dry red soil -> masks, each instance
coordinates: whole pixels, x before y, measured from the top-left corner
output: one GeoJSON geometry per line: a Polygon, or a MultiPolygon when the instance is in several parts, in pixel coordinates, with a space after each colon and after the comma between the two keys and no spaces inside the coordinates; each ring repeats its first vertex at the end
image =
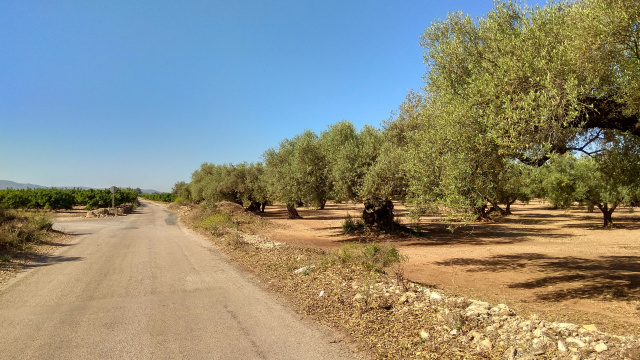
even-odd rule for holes
{"type": "MultiPolygon", "coordinates": [[[[284,206],[270,206],[262,216],[278,225],[265,231],[271,239],[300,246],[313,246],[329,249],[337,248],[350,241],[375,241],[394,244],[408,259],[404,266],[404,274],[410,280],[442,289],[446,292],[497,303],[505,303],[522,314],[535,313],[548,320],[581,324],[594,324],[601,330],[623,335],[640,333],[640,212],[634,212],[632,208],[622,208],[613,213],[615,228],[602,229],[602,214],[598,211],[591,213],[578,208],[567,211],[550,209],[549,204],[534,200],[529,204],[513,205],[513,215],[460,228],[452,234],[437,217],[421,219],[422,236],[369,234],[345,235],[341,228],[347,215],[357,218],[362,214],[362,204],[327,204],[325,210],[299,209],[303,219],[289,220],[284,206]]],[[[405,208],[397,204],[395,212],[400,223],[413,226],[405,208]]]]}

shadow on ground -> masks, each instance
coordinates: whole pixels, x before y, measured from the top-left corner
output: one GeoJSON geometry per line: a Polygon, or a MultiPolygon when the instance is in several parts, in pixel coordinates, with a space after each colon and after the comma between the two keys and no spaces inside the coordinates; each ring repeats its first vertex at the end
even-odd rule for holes
{"type": "Polygon", "coordinates": [[[492,257],[479,259],[469,258],[454,258],[436,263],[441,266],[457,266],[462,267],[471,272],[510,272],[522,270],[534,275],[534,279],[510,284],[509,288],[520,289],[537,289],[541,290],[535,295],[538,300],[554,302],[575,299],[619,300],[632,301],[640,300],[640,256],[605,256],[594,259],[571,257],[557,257],[534,253],[521,253],[523,254],[497,255],[492,257]]]}

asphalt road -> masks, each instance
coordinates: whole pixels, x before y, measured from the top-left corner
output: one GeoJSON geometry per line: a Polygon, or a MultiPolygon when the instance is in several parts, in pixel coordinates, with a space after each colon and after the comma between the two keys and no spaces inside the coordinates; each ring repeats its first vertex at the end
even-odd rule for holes
{"type": "Polygon", "coordinates": [[[55,228],[74,234],[73,240],[45,263],[37,264],[0,288],[0,359],[216,359],[350,359],[354,358],[331,332],[307,320],[303,320],[274,296],[261,289],[255,281],[239,270],[203,239],[180,228],[174,215],[158,205],[146,203],[134,213],[125,217],[64,221],[55,224],[55,228]]]}

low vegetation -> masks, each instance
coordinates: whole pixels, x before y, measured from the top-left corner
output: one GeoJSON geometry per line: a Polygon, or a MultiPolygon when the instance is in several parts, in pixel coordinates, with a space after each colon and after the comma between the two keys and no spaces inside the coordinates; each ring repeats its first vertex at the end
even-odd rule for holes
{"type": "MultiPolygon", "coordinates": [[[[83,206],[88,210],[99,208],[111,207],[112,203],[112,194],[109,189],[75,189],[40,188],[36,189],[8,189],[0,190],[0,205],[8,209],[45,209],[49,210],[66,209],[70,209],[74,206],[83,206]]],[[[137,200],[138,192],[134,189],[127,188],[125,189],[119,189],[115,194],[115,205],[118,206],[127,203],[133,203],[137,200]]]]}
{"type": "Polygon", "coordinates": [[[144,193],[139,195],[139,197],[140,197],[147,200],[163,202],[167,202],[169,203],[178,201],[179,203],[179,197],[173,193],[144,193]]]}
{"type": "Polygon", "coordinates": [[[5,262],[9,262],[15,256],[30,251],[33,245],[37,245],[46,239],[52,230],[52,222],[48,214],[44,213],[28,213],[7,209],[0,207],[0,261],[5,262]]]}

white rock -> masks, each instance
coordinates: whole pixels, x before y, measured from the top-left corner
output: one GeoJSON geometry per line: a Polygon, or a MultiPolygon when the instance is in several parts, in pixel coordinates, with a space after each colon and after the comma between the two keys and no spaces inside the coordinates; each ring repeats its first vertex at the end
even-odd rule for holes
{"type": "Polygon", "coordinates": [[[319,293],[318,297],[322,297],[324,294],[324,290],[323,290],[319,293]]]}
{"type": "Polygon", "coordinates": [[[603,352],[604,351],[608,350],[608,348],[606,344],[602,343],[598,343],[594,348],[595,351],[599,353],[603,352]]]}
{"type": "Polygon", "coordinates": [[[567,349],[564,343],[560,340],[559,340],[557,345],[558,349],[558,351],[562,352],[566,352],[567,350],[567,349]]]}
{"type": "Polygon", "coordinates": [[[300,274],[312,269],[316,266],[312,265],[310,266],[305,266],[298,269],[293,272],[296,274],[300,274]]]}

